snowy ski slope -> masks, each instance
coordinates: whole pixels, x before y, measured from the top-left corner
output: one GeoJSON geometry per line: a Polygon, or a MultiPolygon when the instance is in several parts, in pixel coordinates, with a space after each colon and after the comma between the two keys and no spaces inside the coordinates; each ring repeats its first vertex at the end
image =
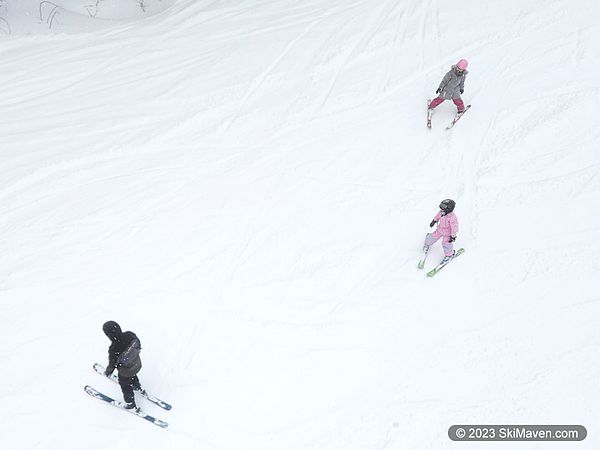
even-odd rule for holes
{"type": "MultiPolygon", "coordinates": [[[[186,449],[261,450],[472,449],[478,444],[449,441],[447,428],[456,423],[582,424],[588,428],[587,440],[577,443],[485,443],[485,449],[598,449],[600,269],[600,129],[596,112],[600,99],[600,4],[595,0],[506,0],[447,2],[436,0],[153,0],[143,13],[136,2],[105,0],[94,19],[84,9],[96,1],[66,0],[52,27],[38,17],[38,0],[0,1],[0,15],[11,24],[12,34],[0,34],[0,339],[0,448],[14,450],[186,449]],[[147,411],[171,424],[165,431],[86,396],[85,383],[118,398],[119,387],[92,372],[93,362],[105,363],[108,342],[100,327],[110,319],[137,333],[143,344],[142,386],[174,405],[169,413],[141,401],[147,411]],[[416,268],[424,235],[441,199],[455,198],[461,229],[457,243],[467,252],[431,280],[416,268]],[[443,129],[454,116],[448,101],[435,111],[432,131],[425,128],[425,104],[446,71],[462,56],[470,60],[464,99],[474,106],[451,132],[443,129]]],[[[440,246],[434,247],[427,268],[443,257],[440,246]]]]}

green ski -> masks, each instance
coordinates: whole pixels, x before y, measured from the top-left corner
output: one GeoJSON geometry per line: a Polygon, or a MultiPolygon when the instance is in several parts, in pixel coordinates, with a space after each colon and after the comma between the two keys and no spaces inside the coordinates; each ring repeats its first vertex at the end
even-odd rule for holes
{"type": "Polygon", "coordinates": [[[433,277],[435,275],[444,267],[450,262],[460,255],[465,252],[464,248],[460,248],[460,249],[456,251],[454,255],[451,259],[444,263],[441,263],[433,269],[427,273],[428,278],[429,277],[433,277]]]}

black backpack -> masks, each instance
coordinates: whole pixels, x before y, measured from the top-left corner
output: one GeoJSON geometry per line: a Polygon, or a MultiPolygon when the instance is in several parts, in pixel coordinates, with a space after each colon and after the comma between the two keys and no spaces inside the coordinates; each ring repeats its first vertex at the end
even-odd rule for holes
{"type": "Polygon", "coordinates": [[[139,357],[141,349],[141,342],[136,338],[131,341],[131,342],[124,351],[120,353],[117,359],[117,367],[130,367],[135,364],[139,357]]]}

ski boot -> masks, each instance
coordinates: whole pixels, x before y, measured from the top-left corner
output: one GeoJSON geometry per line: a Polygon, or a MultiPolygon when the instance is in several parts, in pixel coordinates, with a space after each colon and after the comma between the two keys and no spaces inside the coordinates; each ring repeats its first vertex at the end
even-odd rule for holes
{"type": "Polygon", "coordinates": [[[455,253],[454,249],[452,255],[449,256],[445,256],[441,262],[441,264],[445,264],[449,262],[450,260],[454,258],[455,254],[455,253]]]}
{"type": "Polygon", "coordinates": [[[140,386],[142,385],[136,385],[138,386],[134,387],[134,392],[138,392],[140,395],[145,396],[147,395],[146,391],[140,386]]]}

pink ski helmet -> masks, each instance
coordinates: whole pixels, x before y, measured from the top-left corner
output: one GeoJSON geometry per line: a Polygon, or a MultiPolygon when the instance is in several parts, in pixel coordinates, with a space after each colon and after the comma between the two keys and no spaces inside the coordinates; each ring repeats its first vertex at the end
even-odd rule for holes
{"type": "Polygon", "coordinates": [[[460,59],[456,65],[458,69],[462,70],[466,70],[468,66],[468,61],[465,59],[460,59]]]}

